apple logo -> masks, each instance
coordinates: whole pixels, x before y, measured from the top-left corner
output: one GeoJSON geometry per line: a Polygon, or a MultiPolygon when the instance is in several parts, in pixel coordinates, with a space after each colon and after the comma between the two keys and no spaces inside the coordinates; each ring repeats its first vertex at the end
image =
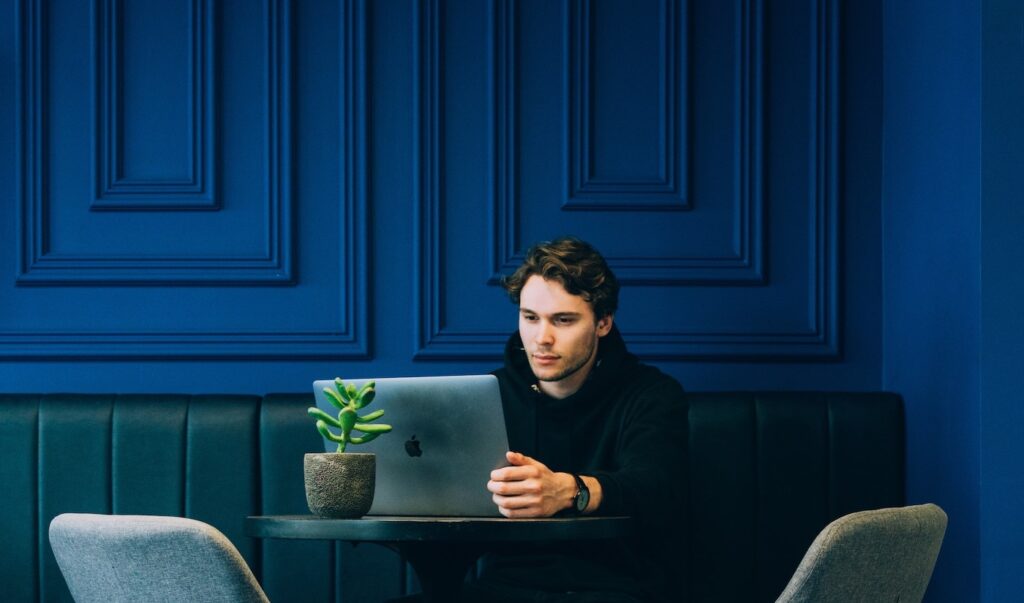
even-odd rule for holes
{"type": "Polygon", "coordinates": [[[405,442],[405,449],[407,453],[410,457],[418,457],[422,455],[422,451],[420,447],[420,441],[416,439],[415,434],[409,440],[405,442]]]}

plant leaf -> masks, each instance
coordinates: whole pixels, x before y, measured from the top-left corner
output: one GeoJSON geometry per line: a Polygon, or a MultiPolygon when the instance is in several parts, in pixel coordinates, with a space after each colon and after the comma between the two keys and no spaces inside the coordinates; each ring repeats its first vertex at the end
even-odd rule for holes
{"type": "Polygon", "coordinates": [[[316,427],[323,437],[331,441],[339,443],[344,443],[344,438],[331,432],[323,421],[317,421],[316,427]]]}
{"type": "Polygon", "coordinates": [[[339,419],[340,427],[344,435],[347,435],[351,430],[353,426],[357,421],[357,416],[355,411],[350,408],[344,408],[339,415],[339,419]]]}
{"type": "Polygon", "coordinates": [[[364,436],[356,437],[351,439],[351,443],[356,444],[363,444],[373,440],[382,434],[378,433],[369,433],[364,436]]]}
{"type": "Polygon", "coordinates": [[[363,386],[359,391],[358,394],[359,396],[365,395],[366,392],[375,388],[375,381],[370,380],[365,384],[363,386]]]}
{"type": "Polygon", "coordinates": [[[352,427],[356,430],[365,433],[386,433],[392,430],[392,426],[385,424],[363,424],[357,423],[352,427]]]}
{"type": "Polygon", "coordinates": [[[307,408],[307,413],[314,418],[321,420],[327,424],[336,428],[341,428],[341,423],[335,418],[318,408],[314,407],[307,408]]]}
{"type": "Polygon", "coordinates": [[[341,398],[346,404],[351,402],[351,397],[348,392],[346,384],[339,378],[335,378],[334,382],[339,394],[341,398]]]}
{"type": "Polygon", "coordinates": [[[376,391],[373,389],[371,389],[366,392],[359,398],[357,398],[357,408],[362,408],[370,404],[374,400],[376,391]]]}
{"type": "Polygon", "coordinates": [[[340,397],[339,393],[329,388],[324,388],[323,392],[327,395],[329,402],[339,409],[344,409],[347,405],[345,401],[340,397]]]}
{"type": "Polygon", "coordinates": [[[362,423],[366,423],[374,420],[379,418],[383,416],[385,411],[381,409],[381,410],[374,411],[364,416],[357,417],[357,422],[362,423]]]}

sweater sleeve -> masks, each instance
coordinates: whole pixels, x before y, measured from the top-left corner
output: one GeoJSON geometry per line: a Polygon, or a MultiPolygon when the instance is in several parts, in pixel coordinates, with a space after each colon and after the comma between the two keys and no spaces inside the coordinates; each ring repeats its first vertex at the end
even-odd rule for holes
{"type": "Polygon", "coordinates": [[[623,515],[632,517],[642,528],[657,528],[674,516],[678,518],[685,509],[687,419],[687,407],[682,387],[673,379],[665,377],[647,388],[636,393],[628,402],[619,427],[619,440],[611,467],[584,471],[600,482],[602,489],[602,501],[597,513],[601,515],[623,515]]]}

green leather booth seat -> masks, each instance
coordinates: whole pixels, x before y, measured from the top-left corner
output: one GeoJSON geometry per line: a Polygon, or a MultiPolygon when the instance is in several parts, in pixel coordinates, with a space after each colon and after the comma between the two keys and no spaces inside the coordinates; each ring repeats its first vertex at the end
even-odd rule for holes
{"type": "Polygon", "coordinates": [[[901,397],[887,393],[765,393],[695,393],[689,395],[689,501],[687,587],[690,601],[713,602],[776,601],[818,532],[833,519],[854,511],[904,505],[904,417],[901,397]]]}
{"type": "MultiPolygon", "coordinates": [[[[324,448],[305,411],[312,395],[278,394],[263,397],[214,395],[0,395],[0,577],[5,601],[71,601],[47,541],[49,520],[61,512],[178,515],[204,520],[224,532],[244,555],[272,601],[380,601],[403,593],[410,576],[397,556],[382,547],[309,541],[253,540],[243,535],[246,515],[305,513],[301,454],[324,448]]],[[[711,392],[689,394],[689,467],[680,467],[679,478],[689,482],[687,541],[680,543],[680,590],[692,601],[774,601],[814,537],[829,520],[851,511],[904,504],[904,436],[902,402],[897,395],[881,393],[711,392]]]]}

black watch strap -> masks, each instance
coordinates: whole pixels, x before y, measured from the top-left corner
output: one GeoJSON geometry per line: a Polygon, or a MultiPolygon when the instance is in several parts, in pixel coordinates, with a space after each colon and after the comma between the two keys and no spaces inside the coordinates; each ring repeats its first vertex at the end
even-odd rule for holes
{"type": "Polygon", "coordinates": [[[580,515],[584,512],[589,504],[590,496],[590,492],[588,487],[579,474],[572,474],[577,486],[577,491],[572,500],[572,506],[570,510],[573,514],[580,515]]]}

